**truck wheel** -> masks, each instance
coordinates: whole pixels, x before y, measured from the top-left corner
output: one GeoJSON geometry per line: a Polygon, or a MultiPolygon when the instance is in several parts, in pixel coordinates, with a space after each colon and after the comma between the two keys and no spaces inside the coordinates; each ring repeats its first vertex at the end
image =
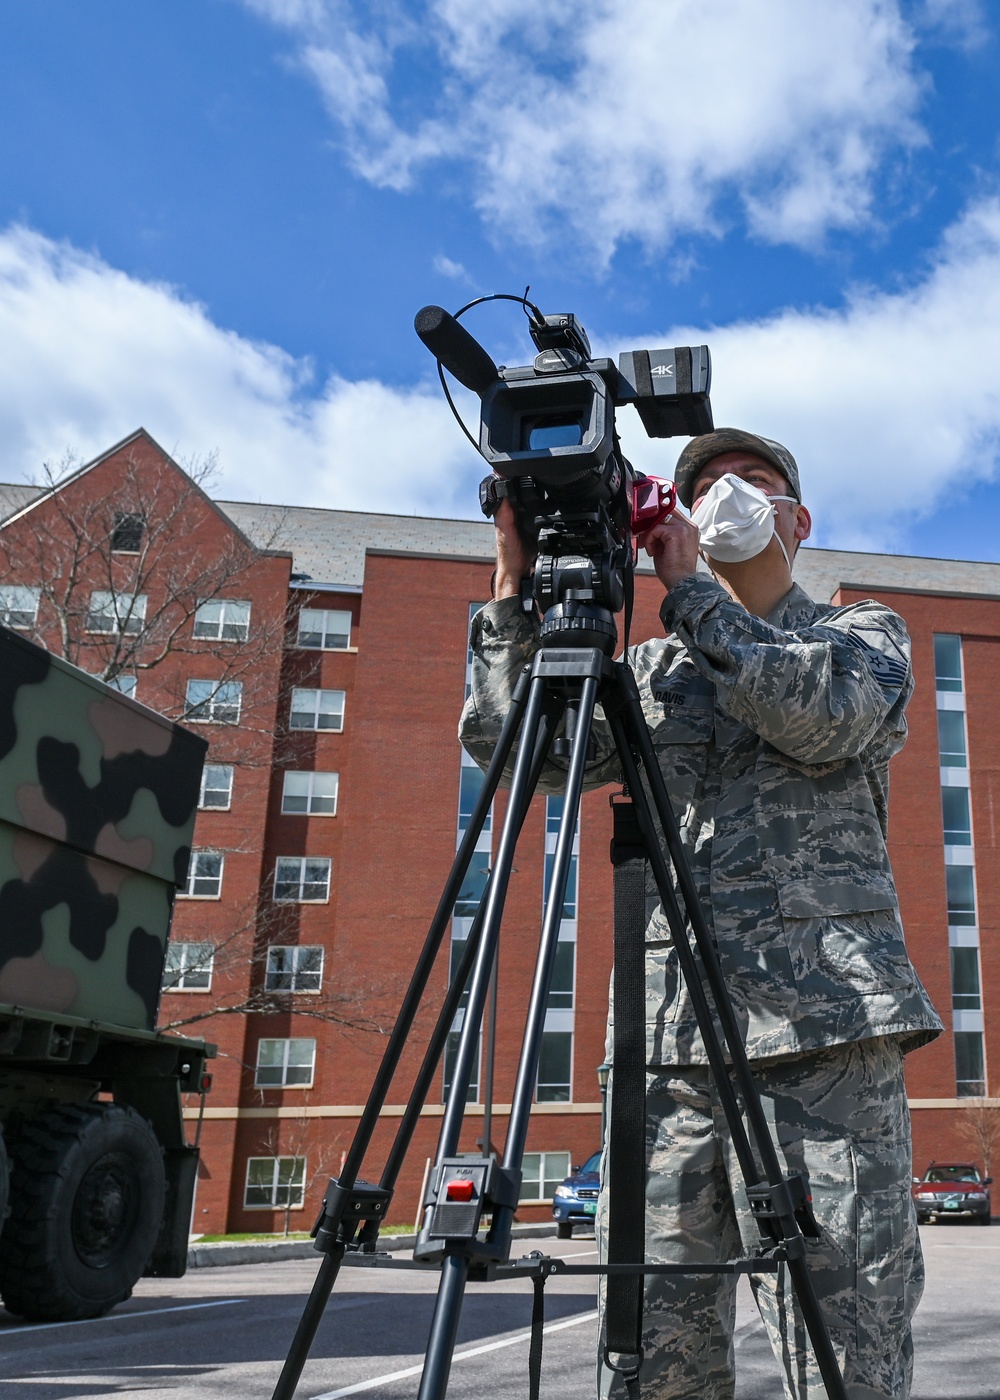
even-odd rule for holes
{"type": "Polygon", "coordinates": [[[63,1105],[23,1123],[12,1147],[11,1214],[0,1237],[0,1296],[8,1310],[30,1321],[65,1321],[98,1317],[130,1296],[156,1245],[164,1209],[165,1177],[162,1149],[149,1123],[128,1107],[101,1102],[63,1105]]]}

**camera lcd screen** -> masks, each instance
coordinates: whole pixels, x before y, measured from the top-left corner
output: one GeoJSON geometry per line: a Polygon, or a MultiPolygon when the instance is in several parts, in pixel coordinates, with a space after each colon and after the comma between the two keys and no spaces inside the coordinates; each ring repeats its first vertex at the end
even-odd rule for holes
{"type": "Polygon", "coordinates": [[[578,446],[582,444],[584,433],[584,422],[580,416],[559,415],[541,417],[535,416],[525,419],[522,424],[522,449],[534,451],[563,447],[578,446]]]}

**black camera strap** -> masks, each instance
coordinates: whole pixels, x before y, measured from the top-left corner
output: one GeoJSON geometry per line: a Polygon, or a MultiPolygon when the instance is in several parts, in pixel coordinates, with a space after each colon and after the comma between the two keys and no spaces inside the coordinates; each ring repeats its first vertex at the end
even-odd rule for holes
{"type": "MultiPolygon", "coordinates": [[[[613,1078],[606,1172],[610,1186],[607,1263],[640,1266],[645,1262],[646,1148],[645,1135],[646,1061],[645,994],[645,881],[646,851],[633,803],[627,799],[611,801],[615,821],[610,853],[614,869],[613,1078]]],[[[643,1275],[638,1273],[612,1274],[607,1278],[604,1362],[623,1374],[631,1400],[639,1400],[638,1377],[642,1359],[643,1275]]]]}

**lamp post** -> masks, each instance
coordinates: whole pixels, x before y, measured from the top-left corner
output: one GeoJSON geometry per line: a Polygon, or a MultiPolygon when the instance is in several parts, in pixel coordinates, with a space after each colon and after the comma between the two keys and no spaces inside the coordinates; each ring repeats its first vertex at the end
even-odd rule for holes
{"type": "Polygon", "coordinates": [[[606,1138],[607,1118],[607,1091],[611,1065],[605,1061],[597,1067],[596,1073],[601,1095],[601,1143],[603,1147],[606,1138]]]}

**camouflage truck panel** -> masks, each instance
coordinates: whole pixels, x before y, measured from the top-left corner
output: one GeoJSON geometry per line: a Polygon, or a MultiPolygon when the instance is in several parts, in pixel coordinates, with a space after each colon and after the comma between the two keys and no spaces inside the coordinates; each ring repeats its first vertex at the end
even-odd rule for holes
{"type": "Polygon", "coordinates": [[[104,1021],[132,1028],[151,1029],[155,1020],[174,890],[186,877],[206,742],[8,630],[0,626],[0,1002],[104,1021]]]}

